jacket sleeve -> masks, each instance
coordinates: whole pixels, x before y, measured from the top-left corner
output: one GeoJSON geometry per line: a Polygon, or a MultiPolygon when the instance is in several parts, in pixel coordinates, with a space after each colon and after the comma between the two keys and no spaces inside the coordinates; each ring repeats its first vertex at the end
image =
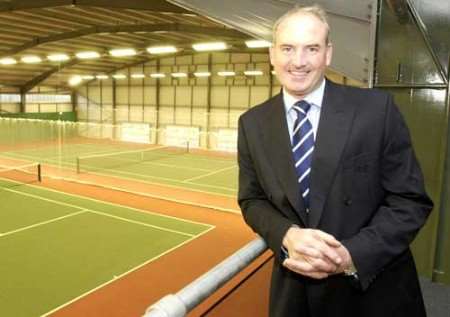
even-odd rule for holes
{"type": "Polygon", "coordinates": [[[380,155],[380,179],[384,197],[370,222],[355,235],[349,239],[342,241],[351,254],[359,275],[362,289],[366,289],[381,271],[392,261],[406,251],[420,229],[424,224],[433,206],[432,202],[425,192],[423,176],[412,146],[408,129],[401,114],[389,95],[385,107],[385,119],[382,149],[380,155]]]}
{"type": "Polygon", "coordinates": [[[238,131],[238,153],[239,175],[239,183],[238,202],[241,208],[246,223],[258,234],[264,239],[270,249],[274,252],[277,259],[282,259],[283,255],[281,248],[283,239],[286,232],[291,226],[293,222],[281,214],[271,202],[261,186],[259,174],[264,171],[259,171],[255,163],[255,153],[252,153],[251,149],[250,141],[258,142],[255,140],[250,140],[246,131],[246,127],[242,116],[239,120],[238,131]]]}

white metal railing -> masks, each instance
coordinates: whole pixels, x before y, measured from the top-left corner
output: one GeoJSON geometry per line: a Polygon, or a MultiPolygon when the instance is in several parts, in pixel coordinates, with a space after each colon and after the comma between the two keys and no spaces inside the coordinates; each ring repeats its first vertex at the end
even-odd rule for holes
{"type": "Polygon", "coordinates": [[[184,317],[189,312],[241,271],[266,250],[268,245],[260,238],[252,241],[209,271],[198,278],[175,294],[171,294],[164,297],[154,304],[149,307],[143,317],[184,317]]]}

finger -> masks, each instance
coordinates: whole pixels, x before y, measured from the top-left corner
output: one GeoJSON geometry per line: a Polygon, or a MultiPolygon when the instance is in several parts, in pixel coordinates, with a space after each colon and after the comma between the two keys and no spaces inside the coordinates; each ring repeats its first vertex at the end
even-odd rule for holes
{"type": "Polygon", "coordinates": [[[328,260],[332,262],[337,265],[341,264],[342,263],[342,259],[340,253],[338,252],[338,248],[331,247],[327,244],[325,242],[321,241],[322,242],[315,244],[315,249],[320,252],[322,260],[323,259],[328,260]]]}
{"type": "Polygon", "coordinates": [[[295,261],[288,259],[283,262],[283,266],[292,271],[301,275],[309,277],[316,279],[323,279],[327,277],[328,277],[328,273],[324,272],[316,271],[312,270],[312,267],[306,263],[302,263],[299,261],[295,261]]]}
{"type": "Polygon", "coordinates": [[[319,271],[329,273],[334,273],[338,268],[338,267],[335,263],[328,260],[329,259],[315,258],[305,258],[305,261],[309,263],[312,267],[314,272],[315,271],[319,271]]]}
{"type": "Polygon", "coordinates": [[[339,247],[342,245],[340,241],[339,241],[333,236],[320,230],[316,230],[316,234],[318,234],[320,238],[330,246],[333,247],[339,247]]]}
{"type": "Polygon", "coordinates": [[[292,254],[290,253],[290,257],[294,258],[308,256],[306,257],[318,258],[322,257],[322,253],[320,251],[313,247],[306,245],[299,244],[294,247],[292,254]]]}

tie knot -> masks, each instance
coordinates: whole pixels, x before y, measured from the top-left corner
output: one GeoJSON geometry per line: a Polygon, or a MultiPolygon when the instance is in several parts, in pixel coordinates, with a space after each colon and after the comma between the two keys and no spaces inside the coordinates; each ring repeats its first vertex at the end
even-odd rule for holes
{"type": "Polygon", "coordinates": [[[299,111],[304,115],[306,115],[309,110],[311,106],[309,103],[303,100],[296,102],[293,106],[294,110],[299,111]]]}

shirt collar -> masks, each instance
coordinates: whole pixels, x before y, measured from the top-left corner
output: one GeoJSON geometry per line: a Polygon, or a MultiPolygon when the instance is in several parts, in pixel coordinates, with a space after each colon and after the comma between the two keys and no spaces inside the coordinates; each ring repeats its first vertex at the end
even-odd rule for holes
{"type": "MultiPolygon", "coordinates": [[[[314,90],[302,99],[306,101],[313,106],[319,107],[319,111],[321,107],[324,95],[325,87],[325,79],[323,79],[321,84],[314,90]]],[[[283,99],[286,112],[287,114],[295,103],[299,101],[299,99],[293,96],[288,93],[283,89],[283,99]]]]}

